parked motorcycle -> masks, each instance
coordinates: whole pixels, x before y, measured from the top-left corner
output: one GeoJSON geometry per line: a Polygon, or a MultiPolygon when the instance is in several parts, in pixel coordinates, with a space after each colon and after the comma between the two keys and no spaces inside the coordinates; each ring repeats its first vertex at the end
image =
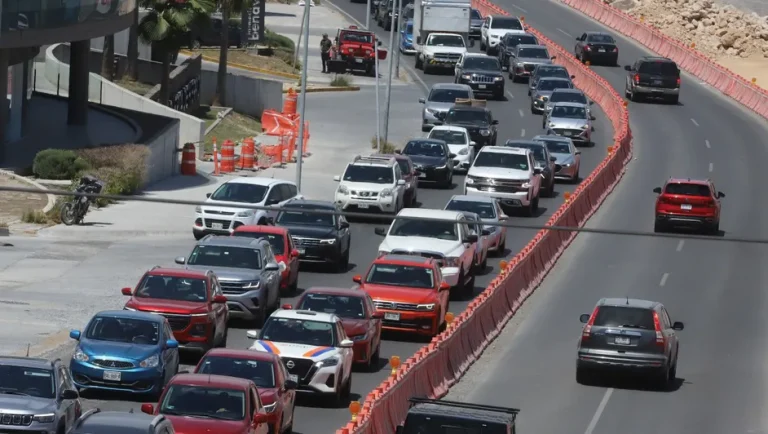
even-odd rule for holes
{"type": "Polygon", "coordinates": [[[85,196],[77,193],[99,194],[104,187],[104,183],[98,179],[89,175],[81,177],[79,185],[75,188],[75,194],[72,200],[62,205],[60,217],[62,222],[68,226],[75,224],[81,224],[87,212],[92,201],[90,197],[85,196]]]}

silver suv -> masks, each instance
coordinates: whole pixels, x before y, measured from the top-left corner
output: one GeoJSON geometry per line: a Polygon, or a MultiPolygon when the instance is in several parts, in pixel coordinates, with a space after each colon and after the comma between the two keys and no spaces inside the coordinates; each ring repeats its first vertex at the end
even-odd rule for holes
{"type": "Polygon", "coordinates": [[[227,299],[230,317],[256,321],[259,325],[266,319],[269,313],[280,306],[280,268],[268,240],[239,237],[208,235],[198,242],[188,258],[181,256],[176,258],[175,263],[185,265],[185,269],[204,271],[211,270],[217,276],[223,292],[227,299]]]}
{"type": "Polygon", "coordinates": [[[82,408],[77,391],[66,366],[58,359],[51,361],[45,359],[5,356],[0,358],[0,371],[2,400],[0,404],[0,432],[57,433],[67,432],[74,421],[79,417],[82,408]],[[11,430],[5,431],[6,425],[11,430]]]}
{"type": "Polygon", "coordinates": [[[575,103],[555,103],[552,109],[549,113],[545,113],[546,117],[544,123],[547,134],[554,134],[570,138],[573,142],[588,146],[592,144],[591,137],[591,132],[595,131],[592,122],[595,118],[588,110],[587,105],[575,103]]]}

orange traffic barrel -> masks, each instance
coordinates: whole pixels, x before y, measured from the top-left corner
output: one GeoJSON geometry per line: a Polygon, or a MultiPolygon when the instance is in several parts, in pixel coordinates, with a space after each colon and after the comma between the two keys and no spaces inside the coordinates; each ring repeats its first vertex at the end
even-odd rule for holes
{"type": "Polygon", "coordinates": [[[181,174],[184,175],[192,176],[196,175],[196,154],[194,145],[192,143],[188,143],[184,145],[182,152],[181,170],[181,174]]]}
{"type": "Polygon", "coordinates": [[[288,115],[297,114],[297,93],[291,88],[286,95],[284,102],[282,113],[288,115]]]}
{"type": "Polygon", "coordinates": [[[254,154],[255,144],[252,138],[247,138],[242,141],[240,153],[240,169],[251,170],[254,168],[254,154]]]}
{"type": "Polygon", "coordinates": [[[265,154],[268,160],[268,168],[276,164],[281,165],[282,163],[283,145],[282,140],[279,144],[275,145],[265,145],[263,148],[265,154]]]}
{"type": "Polygon", "coordinates": [[[222,143],[221,148],[221,158],[220,165],[222,173],[231,173],[235,171],[235,159],[234,144],[231,140],[227,140],[222,143]]]}
{"type": "Polygon", "coordinates": [[[309,121],[305,121],[304,125],[303,138],[303,143],[302,156],[306,156],[310,155],[308,151],[308,144],[310,136],[309,131],[309,121]]]}

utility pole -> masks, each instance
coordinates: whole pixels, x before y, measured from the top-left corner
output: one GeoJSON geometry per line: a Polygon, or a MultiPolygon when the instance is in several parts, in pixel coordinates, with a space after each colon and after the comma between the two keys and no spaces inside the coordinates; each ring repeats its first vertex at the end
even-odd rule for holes
{"type": "MultiPolygon", "coordinates": [[[[399,80],[400,72],[400,50],[402,42],[402,35],[401,31],[403,24],[400,20],[399,13],[403,13],[401,9],[398,14],[398,30],[396,38],[396,46],[397,48],[394,53],[395,59],[395,75],[399,80]]],[[[402,7],[402,0],[400,0],[401,5],[402,7]]]]}
{"type": "Polygon", "coordinates": [[[396,27],[396,22],[399,18],[400,6],[400,0],[393,0],[393,13],[390,32],[389,50],[390,50],[388,74],[388,79],[386,101],[386,109],[385,113],[383,135],[384,133],[384,143],[388,143],[388,135],[391,99],[391,90],[394,65],[394,61],[393,57],[396,50],[394,46],[396,27]],[[398,16],[394,16],[396,12],[398,16]]]}
{"type": "Polygon", "coordinates": [[[381,147],[380,141],[381,139],[381,113],[379,101],[380,97],[379,76],[379,44],[380,42],[374,34],[375,41],[374,46],[375,62],[375,66],[374,70],[375,74],[376,112],[376,151],[380,153],[381,147]]]}
{"type": "Polygon", "coordinates": [[[297,189],[301,192],[301,184],[305,126],[306,96],[307,83],[309,31],[310,15],[310,6],[313,0],[305,0],[305,9],[304,13],[306,18],[304,21],[303,35],[304,39],[304,51],[303,55],[301,80],[299,128],[298,135],[297,164],[297,170],[296,181],[297,189]]]}
{"type": "Polygon", "coordinates": [[[301,48],[301,39],[302,41],[305,25],[305,23],[308,18],[308,9],[305,7],[302,20],[302,25],[300,29],[300,34],[297,39],[296,46],[296,50],[294,58],[293,66],[294,72],[298,62],[298,58],[301,48]]]}
{"type": "Polygon", "coordinates": [[[370,27],[371,9],[372,5],[371,4],[372,0],[367,0],[366,13],[365,29],[370,31],[370,27]]]}

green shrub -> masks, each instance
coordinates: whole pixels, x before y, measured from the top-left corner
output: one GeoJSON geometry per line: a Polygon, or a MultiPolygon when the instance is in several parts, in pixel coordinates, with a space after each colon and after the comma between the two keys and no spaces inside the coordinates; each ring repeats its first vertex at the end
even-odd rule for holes
{"type": "Polygon", "coordinates": [[[265,45],[278,51],[281,49],[288,51],[292,53],[295,52],[295,43],[289,38],[271,31],[270,29],[266,28],[264,37],[265,41],[265,45]]]}
{"type": "Polygon", "coordinates": [[[377,136],[373,136],[371,140],[371,145],[372,149],[376,150],[380,154],[394,154],[398,147],[392,143],[387,141],[380,137],[379,143],[381,148],[377,150],[377,136]]]}
{"type": "Polygon", "coordinates": [[[335,87],[346,87],[351,86],[352,81],[351,80],[350,76],[346,74],[340,75],[338,74],[334,76],[334,77],[330,83],[330,86],[335,87]]]}
{"type": "Polygon", "coordinates": [[[36,224],[43,224],[48,223],[48,216],[40,210],[28,210],[23,213],[21,218],[22,222],[36,224]]]}
{"type": "Polygon", "coordinates": [[[57,224],[61,223],[61,211],[62,205],[72,199],[68,197],[58,196],[54,205],[53,208],[46,213],[46,218],[49,223],[57,224]]]}
{"type": "Polygon", "coordinates": [[[87,161],[79,157],[75,151],[58,149],[46,149],[37,153],[34,159],[33,166],[33,172],[38,178],[61,180],[71,179],[74,175],[87,169],[90,167],[87,161]]]}
{"type": "MultiPolygon", "coordinates": [[[[147,160],[150,153],[148,148],[143,145],[118,145],[78,150],[79,155],[94,168],[79,173],[74,181],[78,181],[80,176],[87,174],[94,176],[106,184],[101,194],[116,195],[130,195],[139,191],[143,184],[146,176],[147,160]]],[[[95,206],[104,207],[112,201],[105,199],[96,199],[95,206]]]]}

